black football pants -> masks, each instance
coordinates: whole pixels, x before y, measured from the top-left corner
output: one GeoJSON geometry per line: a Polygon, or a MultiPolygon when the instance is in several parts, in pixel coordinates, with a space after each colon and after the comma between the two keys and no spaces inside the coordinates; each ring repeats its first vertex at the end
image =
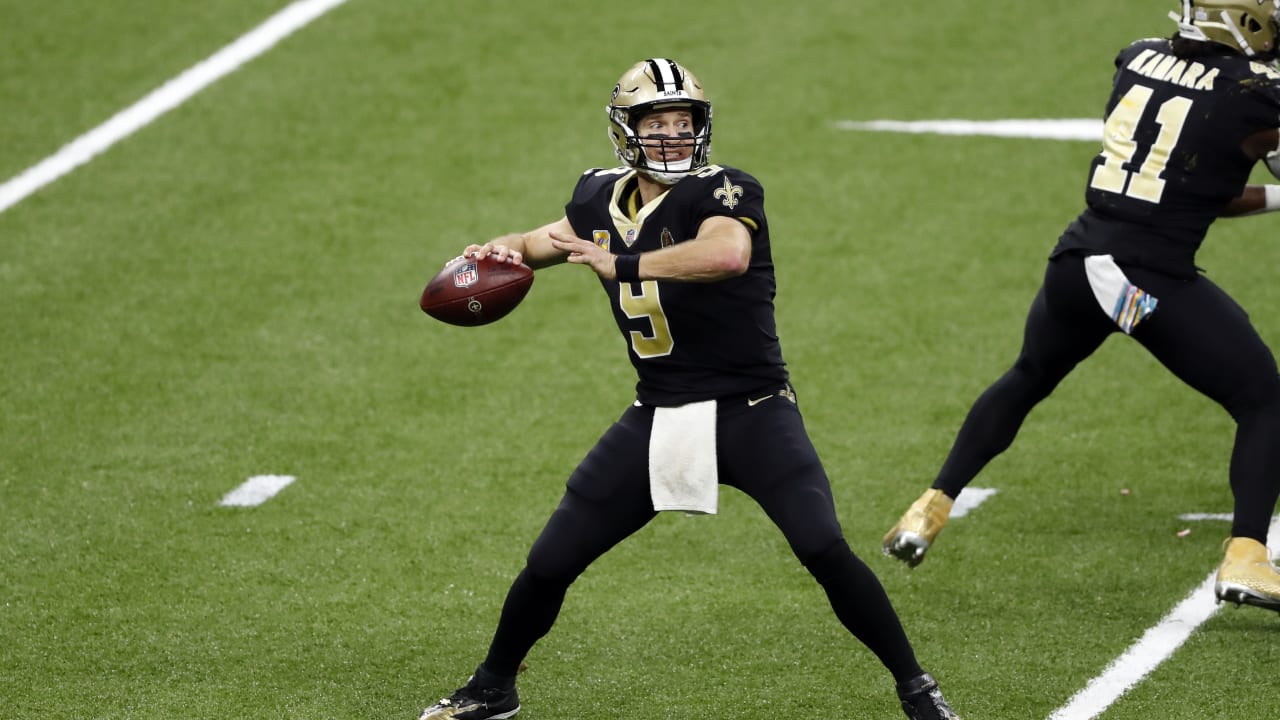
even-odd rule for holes
{"type": "MultiPolygon", "coordinates": [[[[912,648],[878,578],[848,547],[838,522],[828,478],[806,432],[798,407],[788,398],[778,395],[750,407],[746,398],[719,401],[717,432],[718,470],[721,483],[737,488],[753,498],[783,533],[794,553],[823,587],[837,616],[850,632],[875,653],[900,683],[921,673],[912,648]]],[[[509,591],[483,670],[497,677],[513,676],[521,659],[553,625],[568,587],[594,560],[655,518],[648,483],[648,446],[654,408],[634,404],[605,433],[568,480],[565,495],[532,547],[525,566],[509,591]]],[[[725,550],[707,548],[708,556],[725,550]]]]}
{"type": "MultiPolygon", "coordinates": [[[[1204,276],[1183,279],[1140,268],[1121,266],[1130,281],[1158,299],[1157,310],[1134,328],[1132,336],[1180,380],[1220,404],[1238,424],[1228,473],[1235,503],[1232,536],[1253,538],[1265,544],[1270,520],[1280,492],[1280,381],[1274,356],[1253,327],[1245,311],[1219,287],[1204,276]]],[[[1067,254],[1051,260],[1027,318],[1022,349],[1013,367],[976,399],[933,486],[954,498],[991,459],[1009,447],[1029,411],[1050,393],[1075,366],[1095,351],[1118,327],[1101,308],[1089,287],[1082,256],[1067,254]]]]}

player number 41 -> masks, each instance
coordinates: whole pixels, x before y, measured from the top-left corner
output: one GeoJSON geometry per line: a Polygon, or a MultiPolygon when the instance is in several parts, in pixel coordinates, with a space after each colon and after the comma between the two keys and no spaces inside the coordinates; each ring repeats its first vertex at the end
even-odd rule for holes
{"type": "Polygon", "coordinates": [[[1136,173],[1124,170],[1123,166],[1133,158],[1138,147],[1135,137],[1136,130],[1145,113],[1153,92],[1149,87],[1135,85],[1125,94],[1105,121],[1102,157],[1105,161],[1096,168],[1090,183],[1091,187],[1098,190],[1123,194],[1136,199],[1159,204],[1166,182],[1160,177],[1181,134],[1192,104],[1190,99],[1178,95],[1160,104],[1155,120],[1161,127],[1157,139],[1151,146],[1141,167],[1136,173]]]}

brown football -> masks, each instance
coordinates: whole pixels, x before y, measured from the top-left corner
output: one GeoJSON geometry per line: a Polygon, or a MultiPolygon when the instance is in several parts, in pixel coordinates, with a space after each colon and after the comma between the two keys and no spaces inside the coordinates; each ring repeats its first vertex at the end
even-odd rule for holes
{"type": "Polygon", "coordinates": [[[476,326],[491,323],[509,314],[523,299],[533,283],[534,273],[527,265],[496,261],[491,255],[481,260],[470,258],[458,258],[450,262],[428,282],[420,297],[420,307],[429,316],[446,323],[459,326],[476,326]]]}

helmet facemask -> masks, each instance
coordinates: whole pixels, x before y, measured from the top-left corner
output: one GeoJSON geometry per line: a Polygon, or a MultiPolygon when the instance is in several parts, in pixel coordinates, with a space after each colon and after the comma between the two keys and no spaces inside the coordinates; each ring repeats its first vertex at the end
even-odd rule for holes
{"type": "Polygon", "coordinates": [[[707,165],[710,151],[712,110],[696,78],[676,62],[664,59],[650,59],[637,64],[627,71],[615,86],[610,105],[606,108],[610,121],[609,134],[619,160],[660,184],[671,185],[707,165]],[[690,114],[690,126],[675,133],[646,131],[641,124],[651,115],[668,111],[684,111],[690,114]]]}

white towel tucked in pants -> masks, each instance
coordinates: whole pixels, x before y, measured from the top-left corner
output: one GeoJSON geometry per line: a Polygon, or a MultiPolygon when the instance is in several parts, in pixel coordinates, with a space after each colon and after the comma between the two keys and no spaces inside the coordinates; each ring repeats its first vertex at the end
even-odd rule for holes
{"type": "Polygon", "coordinates": [[[716,444],[716,400],[709,400],[676,407],[655,407],[649,449],[649,469],[651,496],[655,511],[680,511],[705,514],[717,513],[718,483],[716,444]]]}

